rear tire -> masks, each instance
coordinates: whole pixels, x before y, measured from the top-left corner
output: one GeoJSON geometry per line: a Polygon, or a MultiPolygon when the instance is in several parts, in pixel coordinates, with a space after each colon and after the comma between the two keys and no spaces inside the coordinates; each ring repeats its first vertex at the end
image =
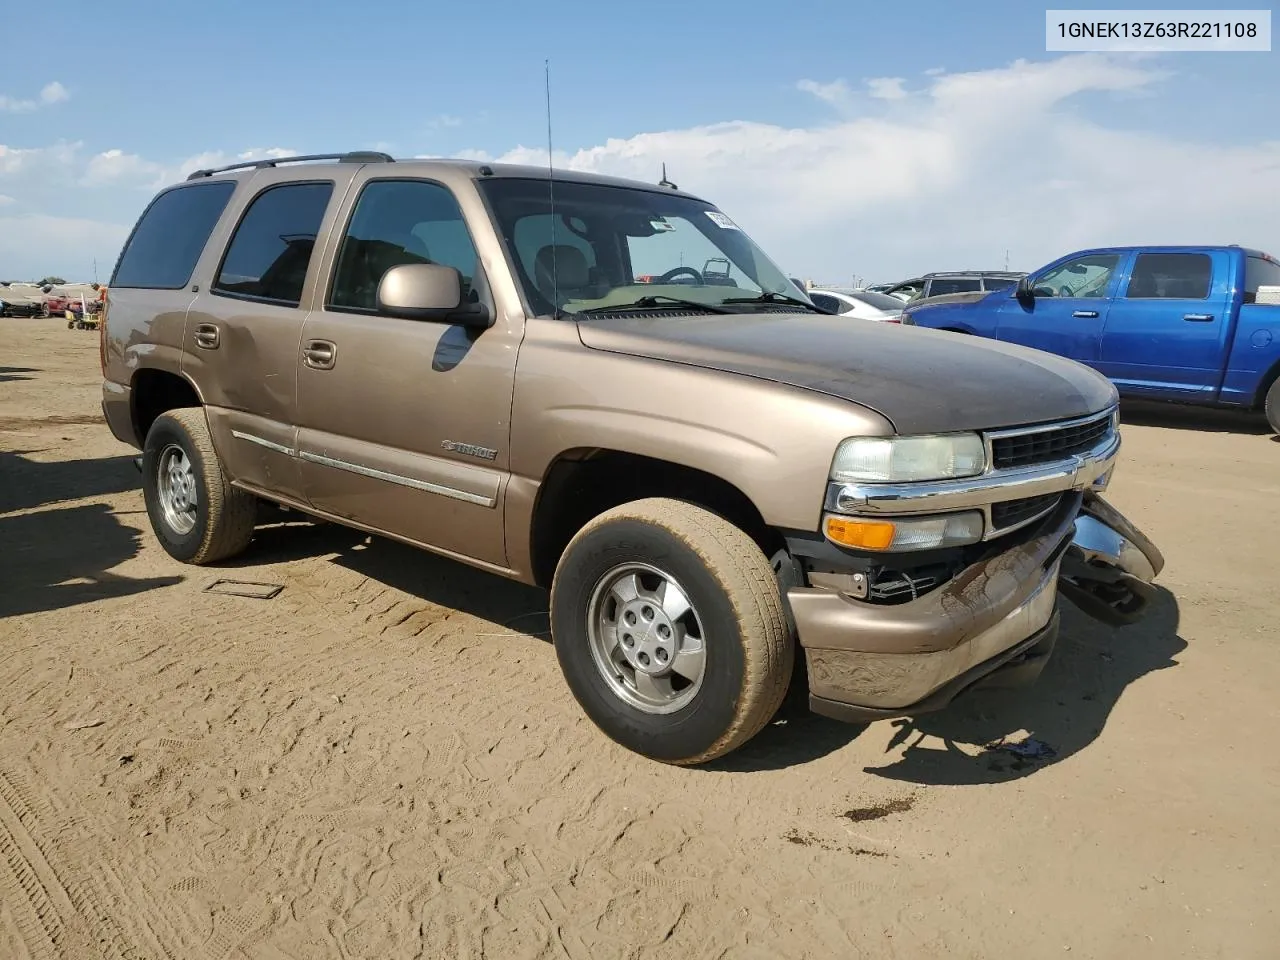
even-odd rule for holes
{"type": "Polygon", "coordinates": [[[142,471],[144,497],[152,528],[162,547],[175,559],[198,566],[214,563],[242,552],[252,538],[257,514],[257,497],[231,486],[215,452],[203,407],[174,409],[157,418],[148,432],[144,446],[142,471]]]}
{"type": "Polygon", "coordinates": [[[754,541],[736,526],[706,510],[681,501],[655,498],[626,503],[594,518],[572,539],[560,560],[551,587],[551,623],[557,657],[571,691],[589,717],[608,737],[636,753],[667,763],[693,766],[725,755],[753,738],[774,716],[786,695],[793,669],[794,647],[774,569],[754,541]]]}
{"type": "Polygon", "coordinates": [[[1269,388],[1264,401],[1264,410],[1270,426],[1275,433],[1280,434],[1280,377],[1269,388]]]}

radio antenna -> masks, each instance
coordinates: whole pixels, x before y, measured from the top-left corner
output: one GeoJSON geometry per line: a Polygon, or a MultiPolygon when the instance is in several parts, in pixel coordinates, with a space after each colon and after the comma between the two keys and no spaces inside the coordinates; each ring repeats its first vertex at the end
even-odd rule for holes
{"type": "Polygon", "coordinates": [[[557,253],[555,232],[556,228],[556,217],[554,193],[554,174],[550,77],[549,58],[544,63],[545,91],[547,126],[549,203],[550,209],[550,237],[552,268],[553,315],[557,320],[560,316],[560,310],[558,284],[557,253]]]}

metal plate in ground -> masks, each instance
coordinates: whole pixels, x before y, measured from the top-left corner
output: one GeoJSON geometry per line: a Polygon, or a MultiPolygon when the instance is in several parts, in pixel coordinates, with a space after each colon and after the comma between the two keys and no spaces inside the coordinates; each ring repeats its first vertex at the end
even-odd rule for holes
{"type": "Polygon", "coordinates": [[[258,599],[271,599],[277,596],[283,589],[283,585],[275,584],[229,580],[217,580],[207,586],[204,592],[211,592],[220,594],[258,599]]]}

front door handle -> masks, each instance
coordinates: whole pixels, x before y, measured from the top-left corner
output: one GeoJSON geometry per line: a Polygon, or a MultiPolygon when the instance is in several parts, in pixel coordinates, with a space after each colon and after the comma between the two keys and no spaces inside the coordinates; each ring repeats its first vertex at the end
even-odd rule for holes
{"type": "Polygon", "coordinates": [[[309,340],[303,348],[304,362],[310,367],[315,369],[326,370],[333,368],[336,360],[336,344],[326,340],[309,340]]]}
{"type": "Polygon", "coordinates": [[[209,323],[202,323],[197,325],[194,336],[195,341],[197,346],[204,349],[216,349],[219,345],[219,329],[215,324],[209,323]]]}
{"type": "Polygon", "coordinates": [[[1187,314],[1182,318],[1186,321],[1195,322],[1211,322],[1215,319],[1213,315],[1209,314],[1187,314]]]}
{"type": "Polygon", "coordinates": [[[1086,310],[1079,310],[1073,312],[1072,316],[1076,318],[1096,318],[1099,316],[1098,311],[1086,310]]]}

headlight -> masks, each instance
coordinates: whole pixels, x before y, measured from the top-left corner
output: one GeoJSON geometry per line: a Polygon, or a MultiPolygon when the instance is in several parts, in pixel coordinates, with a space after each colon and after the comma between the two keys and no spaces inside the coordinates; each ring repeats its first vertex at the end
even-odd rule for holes
{"type": "Polygon", "coordinates": [[[981,540],[984,530],[983,514],[977,510],[927,517],[907,517],[888,519],[875,519],[827,514],[824,520],[824,532],[828,539],[843,546],[863,550],[890,552],[926,550],[976,543],[981,540]]]}
{"type": "Polygon", "coordinates": [[[986,464],[984,443],[979,435],[970,433],[886,438],[851,438],[842,442],[838,448],[832,466],[831,479],[841,482],[910,482],[939,480],[974,476],[982,473],[986,464]]]}

